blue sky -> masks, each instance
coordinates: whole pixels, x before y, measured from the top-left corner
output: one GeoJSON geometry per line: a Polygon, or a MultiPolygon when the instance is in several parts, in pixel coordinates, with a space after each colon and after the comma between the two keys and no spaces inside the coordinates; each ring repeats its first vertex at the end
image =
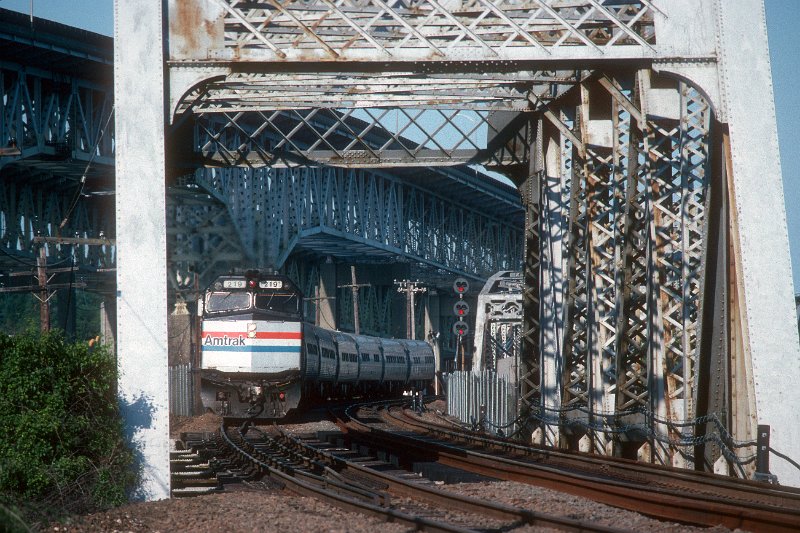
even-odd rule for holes
{"type": "MultiPolygon", "coordinates": [[[[800,126],[800,48],[800,37],[797,30],[800,26],[800,2],[796,0],[765,0],[771,53],[774,90],[781,152],[781,156],[795,288],[795,292],[800,292],[800,150],[798,146],[798,130],[800,126]]],[[[34,16],[53,20],[110,36],[113,32],[113,0],[33,0],[34,16]]],[[[0,0],[0,7],[29,13],[32,0],[0,0]]]]}

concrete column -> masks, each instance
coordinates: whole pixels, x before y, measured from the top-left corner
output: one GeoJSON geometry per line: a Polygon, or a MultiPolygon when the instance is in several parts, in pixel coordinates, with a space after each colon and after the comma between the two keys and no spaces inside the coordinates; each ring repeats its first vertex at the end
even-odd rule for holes
{"type": "Polygon", "coordinates": [[[191,363],[192,335],[191,322],[193,318],[184,302],[180,301],[175,304],[173,311],[168,318],[169,339],[168,350],[168,359],[170,365],[176,365],[187,364],[191,363]]]}
{"type": "Polygon", "coordinates": [[[442,367],[440,352],[441,327],[439,297],[437,292],[433,290],[425,296],[424,315],[424,339],[431,343],[433,347],[435,363],[435,394],[440,394],[440,378],[442,367]]]}
{"type": "Polygon", "coordinates": [[[115,53],[114,76],[116,145],[117,310],[118,393],[126,434],[141,464],[141,482],[132,496],[136,499],[157,500],[170,496],[169,437],[167,297],[165,181],[165,114],[163,33],[166,27],[162,17],[164,6],[160,1],[115,0],[115,53]]]}
{"type": "Polygon", "coordinates": [[[319,310],[319,326],[329,329],[337,329],[336,310],[336,301],[335,299],[337,290],[336,275],[336,264],[324,262],[320,264],[319,273],[319,296],[320,300],[317,303],[319,310]]]}
{"type": "MultiPolygon", "coordinates": [[[[763,0],[727,0],[718,3],[718,46],[721,51],[720,77],[730,135],[734,204],[731,208],[731,215],[738,230],[738,247],[741,255],[735,258],[744,293],[743,309],[746,321],[742,335],[751,359],[757,411],[757,423],[771,426],[771,447],[790,457],[800,458],[800,411],[793,407],[800,405],[800,344],[798,339],[780,159],[763,0]]],[[[783,459],[775,457],[770,465],[780,484],[800,486],[800,472],[783,459]]]]}
{"type": "Polygon", "coordinates": [[[104,345],[108,346],[112,353],[116,354],[116,299],[112,296],[106,296],[100,306],[100,333],[101,341],[104,345]]]}

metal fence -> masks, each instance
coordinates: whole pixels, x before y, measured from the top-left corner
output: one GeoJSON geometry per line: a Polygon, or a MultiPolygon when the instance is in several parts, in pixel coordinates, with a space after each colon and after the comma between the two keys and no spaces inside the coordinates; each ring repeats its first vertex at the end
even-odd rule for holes
{"type": "Polygon", "coordinates": [[[517,392],[514,384],[505,379],[500,377],[493,371],[481,372],[455,372],[444,375],[447,395],[447,410],[449,414],[478,429],[483,429],[495,434],[507,436],[512,434],[516,430],[517,406],[517,392]]]}
{"type": "Polygon", "coordinates": [[[192,408],[194,393],[192,374],[192,369],[190,364],[181,364],[169,366],[169,409],[171,415],[184,416],[193,416],[192,408]]]}

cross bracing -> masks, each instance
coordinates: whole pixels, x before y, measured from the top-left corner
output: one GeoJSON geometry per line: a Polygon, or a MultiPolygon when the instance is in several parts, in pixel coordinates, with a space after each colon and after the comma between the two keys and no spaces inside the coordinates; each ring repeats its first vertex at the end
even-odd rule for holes
{"type": "Polygon", "coordinates": [[[570,1],[438,2],[328,1],[293,3],[212,0],[174,3],[170,55],[172,73],[171,108],[176,117],[196,116],[196,149],[209,164],[280,165],[299,160],[349,167],[455,164],[480,161],[513,174],[528,159],[526,123],[516,113],[536,110],[580,80],[583,71],[561,66],[577,50],[581,59],[644,58],[653,56],[655,37],[654,14],[662,12],[651,2],[570,1]],[[180,23],[191,16],[202,18],[209,35],[198,41],[194,29],[180,23]],[[378,143],[377,130],[387,137],[378,143]]]}
{"type": "MultiPolygon", "coordinates": [[[[64,180],[57,184],[52,175],[45,173],[43,177],[34,173],[29,174],[18,169],[3,167],[0,171],[2,182],[0,189],[0,269],[7,272],[34,268],[40,244],[35,241],[37,237],[99,238],[101,230],[113,240],[115,222],[112,214],[113,198],[102,196],[84,199],[72,206],[71,202],[78,187],[78,182],[64,180]]],[[[109,239],[107,245],[93,246],[54,243],[45,245],[48,262],[63,264],[74,259],[77,265],[94,271],[114,268],[116,260],[114,247],[109,239]]]]}
{"type": "MultiPolygon", "coordinates": [[[[634,45],[651,51],[655,38],[653,15],[660,12],[656,1],[612,2],[605,0],[521,0],[491,1],[485,0],[452,1],[422,0],[409,2],[398,0],[326,0],[282,3],[277,1],[247,2],[236,0],[212,0],[206,3],[182,2],[174,4],[172,35],[187,40],[176,45],[185,49],[195,29],[183,21],[197,20],[190,17],[198,4],[214,23],[207,25],[208,39],[214,45],[216,60],[273,62],[290,61],[456,61],[464,59],[494,61],[535,59],[558,53],[603,56],[634,45]]],[[[197,58],[204,42],[190,50],[197,58]]]]}
{"type": "Polygon", "coordinates": [[[399,108],[375,108],[250,111],[198,114],[195,124],[195,149],[207,166],[229,165],[274,167],[323,164],[351,168],[451,165],[478,163],[513,173],[527,161],[530,141],[529,124],[524,114],[500,111],[436,108],[399,108]]]}
{"type": "Polygon", "coordinates": [[[263,168],[244,171],[237,169],[208,169],[198,172],[195,179],[199,185],[225,198],[247,254],[253,264],[280,269],[292,252],[310,251],[319,257],[332,256],[357,261],[369,260],[388,261],[403,259],[425,264],[432,268],[446,270],[454,274],[483,278],[496,271],[518,265],[521,259],[521,210],[512,199],[483,199],[484,203],[494,201],[506,208],[496,208],[496,214],[486,213],[464,201],[456,201],[459,195],[478,195],[477,191],[445,177],[442,181],[449,182],[450,195],[436,194],[422,178],[418,184],[387,173],[325,167],[303,167],[289,169],[263,168]],[[463,188],[460,192],[453,191],[453,186],[463,188]]]}
{"type": "MultiPolygon", "coordinates": [[[[36,36],[31,31],[29,18],[4,9],[0,35],[4,41],[0,76],[2,96],[0,163],[3,180],[0,216],[4,254],[0,259],[5,271],[36,263],[38,246],[33,237],[93,239],[103,235],[108,245],[46,245],[48,263],[54,264],[72,257],[84,268],[105,270],[107,281],[112,281],[116,262],[113,210],[115,133],[111,83],[111,39],[36,19],[36,36]]],[[[181,178],[169,192],[169,284],[186,296],[209,281],[216,274],[246,263],[272,265],[285,260],[299,240],[281,243],[281,257],[268,257],[255,251],[254,214],[241,207],[236,191],[229,198],[213,187],[203,189],[187,187],[181,178]],[[248,244],[246,251],[242,244],[243,235],[248,244]]],[[[501,212],[500,219],[485,225],[476,205],[468,206],[465,222],[452,223],[457,204],[444,202],[446,207],[431,210],[431,227],[442,228],[445,223],[435,218],[448,211],[449,228],[457,226],[485,228],[483,239],[497,237],[510,244],[505,251],[463,261],[459,268],[474,264],[489,273],[493,264],[518,261],[519,251],[512,250],[514,220],[504,211],[519,212],[518,201],[508,191],[485,185],[463,171],[438,172],[439,188],[458,187],[462,192],[447,199],[469,203],[470,190],[480,190],[480,197],[501,212]]],[[[375,241],[363,233],[358,249],[364,253],[407,254],[411,260],[424,251],[421,241],[409,247],[396,245],[404,235],[397,224],[390,230],[375,230],[375,241]]],[[[336,231],[340,224],[334,221],[331,225],[303,225],[305,244],[294,252],[325,254],[327,246],[339,253],[342,235],[316,232],[315,228],[336,231]]],[[[373,126],[362,133],[364,141],[385,143],[392,136],[384,129],[373,126]]],[[[437,257],[430,259],[432,265],[445,266],[458,259],[444,247],[437,257]]],[[[415,201],[426,194],[409,182],[415,201]]],[[[380,216],[367,215],[371,225],[379,224],[380,216]]],[[[306,190],[290,193],[297,199],[306,190]]],[[[313,130],[300,133],[294,143],[313,130]]],[[[111,292],[110,284],[103,283],[104,291],[111,292]]],[[[392,187],[406,190],[394,180],[392,187]]],[[[409,128],[394,137],[400,139],[409,128]]]]}
{"type": "MultiPolygon", "coordinates": [[[[32,33],[29,18],[21,14],[2,9],[0,57],[0,269],[3,273],[32,271],[42,247],[48,264],[80,269],[78,282],[107,293],[113,293],[112,278],[117,256],[113,242],[116,223],[113,216],[113,167],[114,145],[113,96],[110,85],[112,70],[110,39],[85,32],[77,33],[71,28],[43,20],[32,33]],[[75,244],[96,239],[97,245],[75,244]]],[[[27,284],[22,277],[11,281],[6,277],[4,284],[27,284]]]]}
{"type": "Polygon", "coordinates": [[[108,166],[113,165],[113,95],[108,84],[71,74],[30,66],[26,57],[13,57],[13,51],[4,49],[0,69],[0,148],[18,148],[13,156],[0,154],[0,161],[7,162],[20,159],[36,159],[40,169],[49,165],[57,172],[79,177],[88,160],[108,166]]]}
{"type": "MultiPolygon", "coordinates": [[[[710,131],[711,112],[708,103],[693,87],[656,78],[644,70],[630,77],[604,78],[582,85],[575,94],[542,113],[541,127],[543,169],[539,184],[542,201],[534,222],[539,228],[539,277],[549,290],[539,295],[540,322],[534,326],[544,350],[562,361],[562,375],[541,376],[540,403],[565,409],[565,417],[583,416],[588,428],[608,423],[607,413],[649,410],[670,421],[695,420],[701,376],[697,366],[701,343],[705,242],[711,186],[710,131]],[[659,116],[648,108],[646,93],[657,83],[663,92],[659,116]],[[545,381],[558,388],[547,388],[545,381]]],[[[592,451],[610,454],[613,446],[602,429],[592,439],[592,451]]],[[[687,458],[680,459],[657,442],[652,451],[659,461],[679,464],[687,458]]],[[[662,428],[664,439],[691,440],[690,429],[662,428]]],[[[542,359],[532,371],[542,373],[542,359]]]]}
{"type": "Polygon", "coordinates": [[[523,282],[521,272],[500,271],[489,278],[479,294],[475,314],[475,353],[473,357],[473,367],[479,371],[487,369],[496,370],[501,359],[509,359],[516,366],[520,356],[522,328],[522,296],[523,282]]]}

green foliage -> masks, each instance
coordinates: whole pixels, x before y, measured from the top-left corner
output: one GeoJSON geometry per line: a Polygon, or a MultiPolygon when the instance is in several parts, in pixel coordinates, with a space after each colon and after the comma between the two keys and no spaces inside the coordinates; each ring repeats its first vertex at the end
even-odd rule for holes
{"type": "Polygon", "coordinates": [[[74,338],[78,340],[83,340],[92,338],[101,334],[100,314],[100,308],[103,301],[103,297],[93,293],[81,290],[76,290],[75,293],[75,334],[74,338]]]}
{"type": "Polygon", "coordinates": [[[29,294],[25,293],[4,293],[0,295],[0,331],[11,333],[19,333],[29,329],[34,326],[38,327],[39,321],[39,305],[35,298],[29,294]]]}
{"type": "Polygon", "coordinates": [[[24,519],[20,510],[12,507],[8,507],[0,504],[0,533],[28,533],[32,531],[24,519]]]}
{"type": "MultiPolygon", "coordinates": [[[[51,328],[64,330],[69,338],[84,340],[100,335],[100,305],[103,300],[102,296],[83,290],[68,290],[62,289],[57,291],[50,301],[51,328]]],[[[10,334],[19,334],[34,328],[39,328],[40,314],[40,306],[38,301],[31,293],[2,293],[0,297],[0,331],[10,334]]]]}
{"type": "Polygon", "coordinates": [[[130,467],[134,456],[124,443],[115,390],[116,380],[116,365],[113,358],[103,346],[92,349],[84,342],[68,344],[60,333],[45,334],[31,331],[15,337],[0,334],[0,436],[0,505],[37,502],[62,511],[83,511],[109,507],[126,501],[126,492],[133,482],[130,467]]]}

